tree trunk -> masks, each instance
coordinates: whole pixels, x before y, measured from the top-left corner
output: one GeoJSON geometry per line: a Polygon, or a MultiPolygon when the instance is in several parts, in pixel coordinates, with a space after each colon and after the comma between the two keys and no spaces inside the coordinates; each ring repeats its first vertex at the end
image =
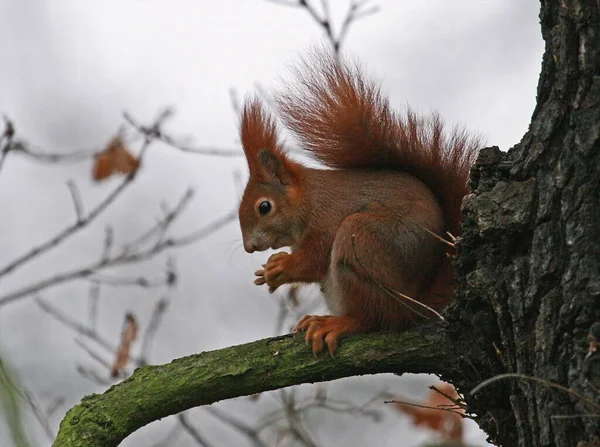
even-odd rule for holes
{"type": "Polygon", "coordinates": [[[372,334],[347,340],[335,359],[314,361],[300,338],[281,337],[177,360],[169,365],[139,368],[132,377],[103,394],[86,398],[64,418],[55,446],[114,446],[135,429],[164,416],[218,400],[296,384],[376,372],[428,372],[441,374],[465,393],[469,409],[494,443],[506,446],[600,447],[600,351],[588,356],[587,336],[593,323],[600,321],[600,0],[542,0],[541,15],[542,31],[546,44],[538,90],[538,101],[528,134],[506,154],[495,148],[484,149],[472,171],[472,194],[465,199],[463,233],[458,242],[457,270],[458,296],[447,313],[449,325],[389,336],[372,334]],[[520,374],[500,378],[473,395],[468,393],[484,380],[506,373],[520,374]]]}
{"type": "MultiPolygon", "coordinates": [[[[457,275],[460,279],[458,295],[451,312],[456,338],[466,364],[472,363],[471,377],[457,382],[463,391],[471,389],[480,380],[504,372],[520,373],[560,384],[596,402],[600,402],[600,355],[586,357],[588,350],[586,338],[592,324],[600,319],[600,2],[596,0],[543,0],[540,18],[546,46],[538,88],[537,103],[529,130],[521,142],[505,154],[493,147],[484,150],[472,172],[472,195],[465,200],[463,234],[459,244],[457,275]]],[[[600,419],[598,409],[569,393],[531,380],[508,378],[490,385],[469,402],[471,409],[480,415],[479,422],[495,441],[507,446],[576,446],[578,441],[590,441],[595,437],[600,446],[600,419]]]]}

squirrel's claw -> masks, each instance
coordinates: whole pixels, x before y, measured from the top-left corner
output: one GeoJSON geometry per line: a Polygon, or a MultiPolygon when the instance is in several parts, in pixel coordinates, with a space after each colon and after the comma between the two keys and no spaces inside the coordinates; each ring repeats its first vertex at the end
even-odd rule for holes
{"type": "Polygon", "coordinates": [[[254,284],[259,285],[259,286],[265,284],[266,282],[264,277],[265,271],[264,269],[260,269],[255,272],[255,276],[259,277],[254,280],[254,284]]]}
{"type": "Polygon", "coordinates": [[[288,273],[287,272],[286,265],[289,261],[291,255],[284,252],[274,254],[270,257],[265,265],[263,265],[264,269],[258,270],[254,274],[259,277],[254,282],[258,285],[267,284],[269,287],[269,292],[273,293],[278,287],[291,281],[288,273]]]}
{"type": "Polygon", "coordinates": [[[359,328],[359,324],[356,318],[348,316],[322,316],[306,315],[297,323],[293,330],[294,334],[300,331],[306,331],[305,340],[307,345],[312,347],[313,354],[316,358],[319,353],[323,350],[326,343],[330,355],[334,358],[338,345],[338,340],[345,335],[356,332],[359,328]]]}

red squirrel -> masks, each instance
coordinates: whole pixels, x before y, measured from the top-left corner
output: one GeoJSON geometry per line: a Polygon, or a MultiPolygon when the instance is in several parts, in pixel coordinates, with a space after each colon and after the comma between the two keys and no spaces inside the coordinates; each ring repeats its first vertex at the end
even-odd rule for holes
{"type": "Polygon", "coordinates": [[[332,316],[303,316],[293,331],[306,331],[306,341],[316,356],[326,344],[331,355],[335,354],[339,338],[348,334],[382,330],[400,330],[420,315],[432,312],[416,304],[415,300],[435,310],[446,306],[453,297],[452,267],[447,245],[442,240],[448,232],[458,237],[461,201],[468,192],[468,173],[480,143],[478,138],[459,128],[447,133],[438,115],[422,116],[411,111],[401,114],[393,111],[377,84],[367,79],[357,65],[342,61],[334,55],[320,51],[303,60],[295,69],[296,81],[275,95],[274,104],[279,117],[305,152],[327,167],[319,170],[291,159],[279,135],[277,122],[258,99],[246,100],[241,117],[240,134],[250,174],[239,209],[239,217],[245,251],[252,252],[291,246],[291,254],[283,252],[273,254],[256,274],[256,285],[268,284],[270,293],[282,285],[292,283],[319,283],[332,316]]]}

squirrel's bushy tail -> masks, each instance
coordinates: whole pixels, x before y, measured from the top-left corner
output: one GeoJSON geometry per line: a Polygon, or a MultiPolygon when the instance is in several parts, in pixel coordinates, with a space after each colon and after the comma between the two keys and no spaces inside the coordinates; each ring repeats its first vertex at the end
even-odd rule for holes
{"type": "Polygon", "coordinates": [[[358,65],[340,61],[332,54],[325,51],[314,51],[295,67],[296,82],[276,96],[278,112],[287,126],[295,135],[302,148],[328,167],[342,169],[396,169],[411,173],[425,183],[437,197],[445,215],[447,231],[458,236],[460,217],[460,206],[462,199],[468,192],[468,172],[482,141],[459,127],[447,133],[439,115],[422,116],[409,110],[403,114],[397,113],[391,109],[388,99],[383,96],[378,85],[365,77],[358,65]]]}

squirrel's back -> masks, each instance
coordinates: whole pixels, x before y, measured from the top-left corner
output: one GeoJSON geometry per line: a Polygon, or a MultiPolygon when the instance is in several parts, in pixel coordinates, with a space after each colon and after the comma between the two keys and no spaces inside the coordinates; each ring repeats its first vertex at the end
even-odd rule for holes
{"type": "Polygon", "coordinates": [[[276,98],[278,111],[286,125],[297,137],[299,145],[326,166],[337,169],[392,169],[410,173],[427,185],[434,194],[443,212],[447,231],[458,236],[460,220],[460,207],[462,199],[468,192],[468,173],[481,143],[480,139],[459,128],[446,132],[439,115],[421,116],[409,110],[401,115],[391,109],[388,99],[383,96],[378,85],[365,78],[360,68],[355,64],[339,61],[333,54],[321,51],[315,51],[295,67],[296,83],[279,93],[276,98]]]}

